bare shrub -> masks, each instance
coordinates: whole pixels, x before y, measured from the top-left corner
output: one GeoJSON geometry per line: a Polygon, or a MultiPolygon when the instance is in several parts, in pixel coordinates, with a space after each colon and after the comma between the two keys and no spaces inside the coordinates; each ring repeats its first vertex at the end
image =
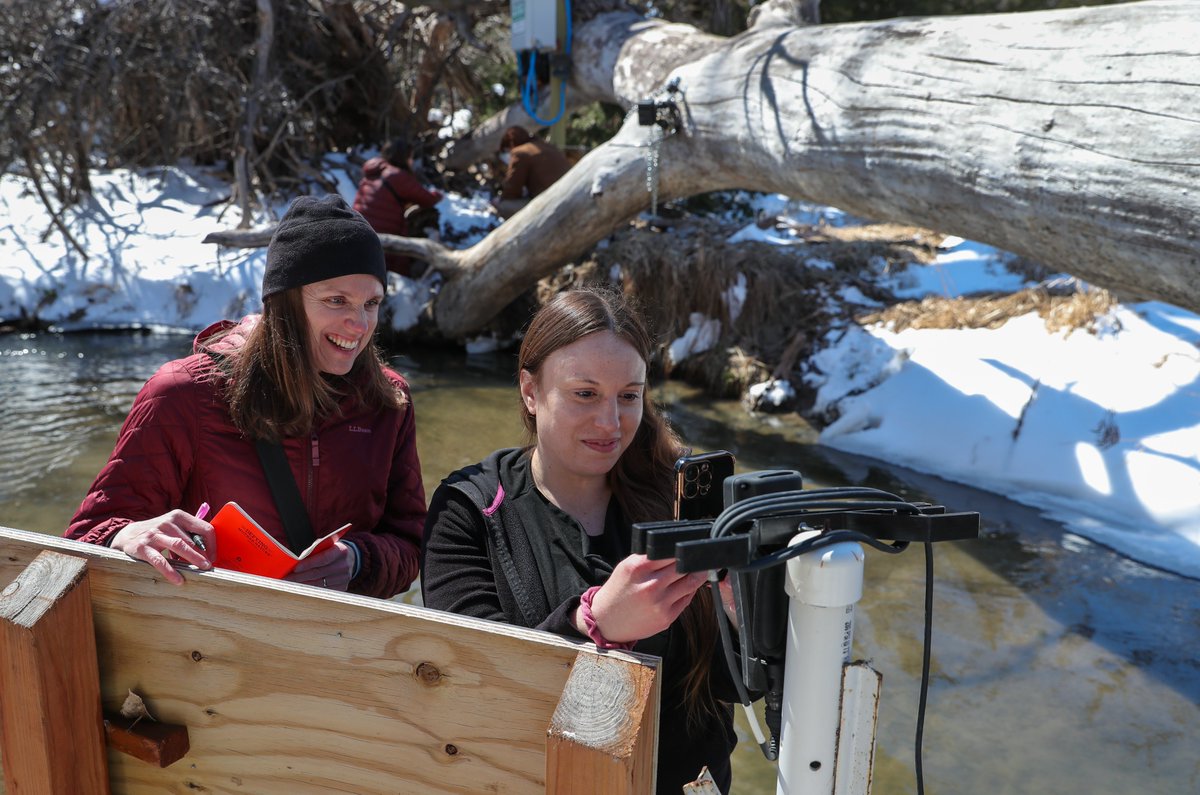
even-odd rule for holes
{"type": "MultiPolygon", "coordinates": [[[[0,117],[0,169],[20,168],[47,186],[59,204],[72,204],[89,190],[89,167],[135,167],[183,161],[230,166],[242,154],[255,191],[271,193],[321,178],[315,166],[322,155],[402,134],[417,137],[427,132],[427,108],[445,99],[444,76],[454,71],[446,62],[459,58],[464,36],[470,36],[473,20],[461,6],[448,13],[396,3],[364,3],[315,0],[276,3],[271,0],[115,0],[106,4],[83,0],[48,0],[36,3],[0,3],[0,95],[6,97],[0,117]]],[[[493,4],[480,2],[471,13],[483,13],[493,4]]]]}

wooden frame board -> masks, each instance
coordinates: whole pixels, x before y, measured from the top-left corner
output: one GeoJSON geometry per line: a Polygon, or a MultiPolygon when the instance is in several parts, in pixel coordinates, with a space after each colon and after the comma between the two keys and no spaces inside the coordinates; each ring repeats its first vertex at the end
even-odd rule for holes
{"type": "Polygon", "coordinates": [[[14,580],[42,550],[51,549],[87,559],[102,703],[106,711],[118,709],[131,690],[139,695],[157,720],[185,725],[191,737],[187,756],[164,768],[109,750],[109,773],[114,793],[206,792],[271,794],[314,792],[393,793],[566,792],[558,781],[562,770],[606,770],[604,792],[652,792],[658,717],[658,657],[603,651],[552,634],[457,616],[420,607],[228,572],[185,571],[186,584],[176,587],[149,568],[114,550],[0,526],[0,588],[14,580]],[[580,681],[568,687],[573,678],[614,683],[606,698],[563,699],[564,690],[579,693],[580,681]]]}

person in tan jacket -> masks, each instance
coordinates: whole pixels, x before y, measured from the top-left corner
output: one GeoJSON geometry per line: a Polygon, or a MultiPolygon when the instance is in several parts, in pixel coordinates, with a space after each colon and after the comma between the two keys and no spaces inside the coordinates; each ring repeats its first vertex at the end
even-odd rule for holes
{"type": "Polygon", "coordinates": [[[498,154],[506,169],[499,196],[492,202],[501,216],[506,219],[523,207],[531,199],[544,191],[570,169],[570,163],[564,154],[552,144],[531,136],[529,132],[520,126],[511,126],[503,133],[498,154]]]}

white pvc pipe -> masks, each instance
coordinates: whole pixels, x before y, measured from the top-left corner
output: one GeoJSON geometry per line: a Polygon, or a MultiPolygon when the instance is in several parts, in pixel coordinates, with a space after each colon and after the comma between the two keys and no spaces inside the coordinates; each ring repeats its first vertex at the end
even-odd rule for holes
{"type": "MultiPolygon", "coordinates": [[[[790,597],[778,774],[777,795],[831,795],[834,791],[836,753],[840,716],[843,665],[849,661],[853,636],[854,604],[861,599],[865,556],[860,544],[847,541],[788,560],[785,590],[790,597]]],[[[794,545],[817,534],[814,530],[795,535],[790,544],[794,545]]]]}

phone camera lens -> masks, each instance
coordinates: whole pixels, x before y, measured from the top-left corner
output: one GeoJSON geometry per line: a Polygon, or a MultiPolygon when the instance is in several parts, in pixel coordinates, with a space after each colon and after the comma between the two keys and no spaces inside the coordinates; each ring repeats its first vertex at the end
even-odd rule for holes
{"type": "Polygon", "coordinates": [[[683,491],[683,496],[688,499],[695,498],[699,492],[699,488],[695,481],[689,481],[685,483],[683,491]]]}

